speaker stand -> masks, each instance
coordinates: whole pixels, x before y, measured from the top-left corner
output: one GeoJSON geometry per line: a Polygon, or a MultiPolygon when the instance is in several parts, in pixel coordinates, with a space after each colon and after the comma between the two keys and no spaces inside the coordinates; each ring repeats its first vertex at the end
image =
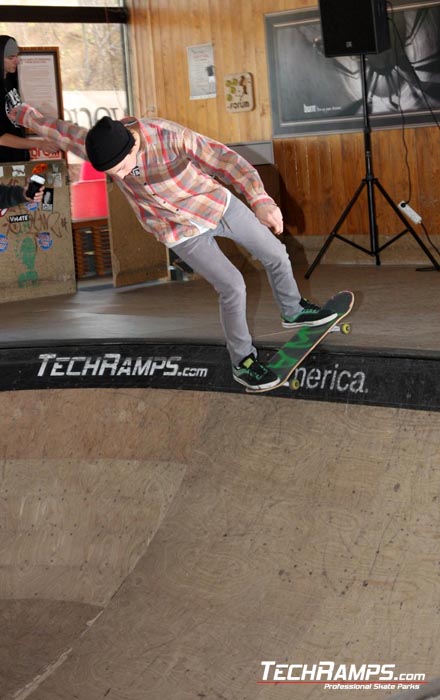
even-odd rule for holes
{"type": "Polygon", "coordinates": [[[368,108],[365,54],[360,54],[360,60],[362,83],[362,88],[364,135],[364,146],[366,173],[354,195],[348,204],[311,265],[305,275],[305,279],[309,278],[335,238],[344,242],[374,258],[377,266],[381,264],[380,253],[408,232],[411,234],[433,265],[433,269],[440,272],[440,265],[436,260],[398,207],[373,173],[371,143],[371,131],[368,108]],[[339,230],[365,187],[367,189],[370,244],[369,249],[354,242],[340,234],[339,230]],[[375,188],[377,189],[405,226],[404,230],[382,245],[379,245],[375,200],[375,188]]]}

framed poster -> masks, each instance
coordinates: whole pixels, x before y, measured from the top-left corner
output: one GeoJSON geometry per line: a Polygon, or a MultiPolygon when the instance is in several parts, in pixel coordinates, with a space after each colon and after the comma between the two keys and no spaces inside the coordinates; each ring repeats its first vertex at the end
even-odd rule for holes
{"type": "Polygon", "coordinates": [[[20,58],[18,68],[18,77],[20,93],[23,102],[29,103],[43,113],[63,118],[63,109],[62,90],[58,47],[48,47],[44,48],[32,47],[20,47],[20,58]]]}
{"type": "MultiPolygon", "coordinates": [[[[267,15],[265,21],[274,137],[363,130],[363,113],[361,65],[360,55],[328,58],[324,55],[321,27],[318,8],[312,8],[267,15]]],[[[394,128],[400,125],[433,125],[440,117],[440,0],[399,0],[389,13],[391,48],[379,54],[366,55],[366,74],[370,123],[373,128],[394,128]]]]}

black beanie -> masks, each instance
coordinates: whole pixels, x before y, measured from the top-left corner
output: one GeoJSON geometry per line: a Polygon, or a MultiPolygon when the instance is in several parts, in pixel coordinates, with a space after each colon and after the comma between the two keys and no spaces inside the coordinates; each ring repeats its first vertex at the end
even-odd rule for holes
{"type": "Polygon", "coordinates": [[[105,115],[89,131],[86,136],[85,145],[88,157],[94,168],[99,171],[104,171],[112,168],[125,158],[132,148],[135,142],[133,135],[120,121],[116,121],[105,115]]]}

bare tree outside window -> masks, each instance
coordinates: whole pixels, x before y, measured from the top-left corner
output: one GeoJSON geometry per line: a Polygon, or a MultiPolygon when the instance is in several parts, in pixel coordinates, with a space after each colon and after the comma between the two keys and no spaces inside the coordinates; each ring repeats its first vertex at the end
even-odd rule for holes
{"type": "Polygon", "coordinates": [[[119,24],[35,24],[21,23],[13,25],[6,23],[0,23],[0,33],[14,36],[20,46],[59,46],[63,89],[68,90],[125,90],[125,74],[122,29],[119,24]]]}
{"type": "MultiPolygon", "coordinates": [[[[61,81],[63,96],[64,118],[68,120],[89,128],[101,117],[108,115],[115,119],[119,119],[126,115],[128,102],[127,95],[125,56],[125,29],[123,25],[114,23],[101,23],[97,24],[85,23],[38,23],[26,22],[10,23],[0,22],[0,33],[13,36],[20,47],[59,47],[61,81]]],[[[71,166],[80,161],[70,153],[68,159],[71,166]]],[[[70,172],[74,180],[79,169],[72,167],[70,172]]],[[[92,5],[90,0],[81,3],[77,0],[74,4],[92,5]]],[[[60,5],[69,4],[61,1],[60,5]]],[[[95,4],[103,4],[95,0],[95,4]]]]}

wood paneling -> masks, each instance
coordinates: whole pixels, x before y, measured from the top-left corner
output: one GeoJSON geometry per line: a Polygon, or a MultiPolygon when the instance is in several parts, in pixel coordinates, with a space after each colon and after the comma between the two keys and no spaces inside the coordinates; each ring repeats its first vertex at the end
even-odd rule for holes
{"type": "Polygon", "coordinates": [[[151,235],[147,233],[135,215],[124,194],[115,183],[109,183],[107,188],[109,211],[109,226],[111,234],[111,247],[113,282],[115,287],[138,284],[161,279],[169,278],[168,259],[168,249],[151,235]],[[130,232],[130,245],[127,244],[127,228],[130,232]]]}
{"type": "MultiPolygon", "coordinates": [[[[276,140],[274,144],[275,159],[281,175],[284,195],[283,202],[288,211],[287,222],[289,230],[296,234],[312,233],[321,234],[329,231],[336,223],[344,208],[348,204],[365,175],[366,166],[364,156],[363,133],[276,140]],[[297,209],[301,210],[302,216],[298,218],[297,209]]],[[[408,149],[408,169],[405,163],[405,151],[402,139],[402,130],[375,131],[372,135],[373,173],[396,203],[411,196],[411,205],[423,216],[427,229],[435,232],[439,230],[440,224],[438,209],[439,196],[436,175],[439,171],[438,158],[438,130],[433,127],[405,129],[405,138],[408,149]]],[[[375,195],[379,231],[387,236],[398,231],[401,225],[393,210],[385,201],[378,189],[375,195]]],[[[365,189],[344,224],[343,231],[352,234],[367,232],[367,195],[365,189]]]]}
{"type": "MultiPolygon", "coordinates": [[[[226,143],[270,140],[272,132],[264,18],[265,14],[316,6],[316,2],[308,0],[153,0],[128,0],[131,7],[131,35],[136,113],[145,116],[159,116],[179,122],[226,143]],[[199,43],[213,43],[217,81],[216,99],[190,100],[186,48],[199,43]],[[226,112],[222,80],[227,73],[247,71],[253,73],[256,108],[249,113],[231,114],[226,112]]],[[[294,235],[321,235],[329,233],[353,195],[365,174],[363,133],[350,133],[324,136],[278,139],[274,142],[275,161],[281,176],[282,204],[288,232],[294,235]]],[[[436,233],[440,230],[438,179],[438,128],[428,127],[375,131],[372,135],[374,173],[396,203],[411,196],[411,206],[420,213],[429,232],[436,233]],[[408,151],[408,169],[405,163],[406,147],[408,151]]],[[[349,234],[368,233],[367,195],[364,191],[340,232],[349,234]]],[[[401,230],[401,223],[377,191],[377,217],[380,235],[392,235],[401,230]]]]}
{"type": "MultiPolygon", "coordinates": [[[[175,0],[128,0],[131,14],[130,35],[135,105],[136,112],[143,116],[155,115],[177,121],[224,142],[255,141],[271,138],[271,119],[265,43],[264,14],[292,9],[292,3],[285,0],[175,0]],[[213,43],[217,81],[217,98],[203,100],[190,100],[187,58],[187,47],[203,43],[213,43]],[[226,111],[223,84],[224,74],[249,70],[254,76],[256,108],[250,112],[232,115],[226,111]]],[[[312,2],[302,2],[300,6],[316,4],[312,2]]]]}

